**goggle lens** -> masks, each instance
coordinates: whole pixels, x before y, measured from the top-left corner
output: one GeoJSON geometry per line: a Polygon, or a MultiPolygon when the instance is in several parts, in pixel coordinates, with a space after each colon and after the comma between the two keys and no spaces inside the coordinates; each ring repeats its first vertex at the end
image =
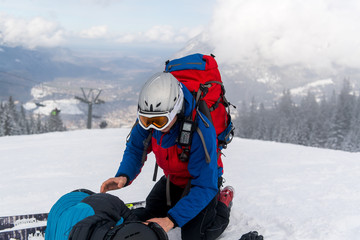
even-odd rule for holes
{"type": "Polygon", "coordinates": [[[147,128],[148,127],[151,125],[153,125],[160,129],[164,127],[168,122],[168,117],[166,116],[162,116],[148,117],[140,115],[139,118],[143,126],[147,128]]]}

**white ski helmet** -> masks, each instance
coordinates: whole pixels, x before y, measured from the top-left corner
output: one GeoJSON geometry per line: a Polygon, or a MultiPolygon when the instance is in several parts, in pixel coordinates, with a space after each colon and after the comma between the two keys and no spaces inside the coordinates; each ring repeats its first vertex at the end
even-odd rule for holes
{"type": "Polygon", "coordinates": [[[144,85],[139,95],[138,105],[139,111],[144,112],[170,112],[174,110],[178,113],[182,110],[183,100],[184,97],[181,84],[179,82],[171,73],[160,72],[153,75],[144,85]]]}

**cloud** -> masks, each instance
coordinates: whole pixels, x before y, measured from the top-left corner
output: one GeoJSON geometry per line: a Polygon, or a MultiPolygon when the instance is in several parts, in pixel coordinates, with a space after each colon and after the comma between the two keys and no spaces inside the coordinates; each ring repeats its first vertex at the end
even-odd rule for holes
{"type": "MultiPolygon", "coordinates": [[[[184,44],[189,40],[203,31],[201,26],[190,28],[175,28],[169,25],[156,25],[142,32],[134,32],[121,35],[110,31],[108,25],[98,25],[78,32],[65,29],[56,22],[47,20],[41,17],[35,17],[30,19],[20,18],[0,13],[0,44],[6,44],[12,46],[21,46],[29,48],[46,47],[65,46],[75,42],[81,42],[95,40],[106,40],[108,44],[113,43],[117,44],[121,43],[138,44],[151,44],[155,43],[162,44],[184,44]]],[[[98,1],[86,0],[94,2],[112,2],[110,1],[98,1]]]]}
{"type": "Polygon", "coordinates": [[[143,32],[131,33],[123,35],[117,39],[117,42],[122,43],[149,43],[153,42],[164,43],[184,43],[195,36],[200,33],[204,29],[201,27],[187,28],[175,29],[174,27],[167,25],[156,25],[143,32]]]}
{"type": "Polygon", "coordinates": [[[113,4],[117,4],[122,1],[118,0],[81,0],[82,4],[87,4],[89,3],[99,5],[105,7],[109,6],[113,4]]]}
{"type": "Polygon", "coordinates": [[[106,25],[102,25],[100,26],[95,26],[89,29],[81,31],[80,36],[83,38],[95,39],[99,38],[103,38],[107,36],[108,32],[108,27],[106,25]]]}
{"type": "Polygon", "coordinates": [[[210,38],[210,42],[215,48],[215,53],[230,63],[243,62],[251,62],[255,63],[264,60],[278,66],[282,66],[301,63],[316,68],[331,68],[334,64],[345,65],[351,67],[360,67],[360,2],[355,0],[314,0],[310,1],[292,0],[230,0],[222,1],[218,0],[210,28],[206,33],[210,38]]]}
{"type": "Polygon", "coordinates": [[[29,20],[13,17],[2,14],[0,14],[0,44],[6,44],[16,46],[24,46],[30,48],[34,48],[40,46],[51,47],[61,45],[64,41],[64,31],[58,24],[54,22],[48,21],[40,17],[36,17],[29,20]]]}

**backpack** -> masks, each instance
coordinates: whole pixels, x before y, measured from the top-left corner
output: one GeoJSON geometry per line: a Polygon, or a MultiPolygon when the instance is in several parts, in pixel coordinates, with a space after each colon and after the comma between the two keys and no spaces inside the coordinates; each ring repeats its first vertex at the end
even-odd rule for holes
{"type": "MultiPolygon", "coordinates": [[[[218,67],[216,60],[214,55],[193,54],[166,62],[165,67],[165,72],[171,73],[179,82],[183,83],[188,90],[193,94],[196,103],[195,108],[195,112],[192,117],[192,121],[195,119],[195,115],[197,110],[201,111],[214,125],[217,137],[218,166],[223,167],[221,156],[221,150],[226,148],[233,138],[235,129],[231,120],[230,110],[230,106],[236,107],[226,100],[225,90],[218,67]]],[[[184,152],[189,152],[189,146],[183,147],[184,152]]],[[[203,140],[204,147],[206,151],[205,144],[203,140]]],[[[211,161],[208,157],[206,161],[211,161]]]]}

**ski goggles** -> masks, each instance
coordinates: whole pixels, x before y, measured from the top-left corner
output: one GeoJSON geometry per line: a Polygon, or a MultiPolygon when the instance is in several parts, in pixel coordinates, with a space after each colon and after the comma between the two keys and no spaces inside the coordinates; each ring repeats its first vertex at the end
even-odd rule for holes
{"type": "Polygon", "coordinates": [[[139,122],[142,127],[147,130],[151,128],[155,129],[160,131],[166,129],[173,120],[178,113],[179,111],[180,113],[183,103],[183,97],[182,90],[174,106],[174,108],[170,111],[160,112],[156,112],[142,111],[140,108],[138,111],[138,116],[139,122]]]}
{"type": "Polygon", "coordinates": [[[151,112],[147,113],[143,112],[138,112],[138,116],[139,122],[142,127],[147,130],[151,128],[153,128],[157,130],[162,130],[169,126],[169,125],[176,115],[177,114],[172,114],[172,112],[151,112]]]}

